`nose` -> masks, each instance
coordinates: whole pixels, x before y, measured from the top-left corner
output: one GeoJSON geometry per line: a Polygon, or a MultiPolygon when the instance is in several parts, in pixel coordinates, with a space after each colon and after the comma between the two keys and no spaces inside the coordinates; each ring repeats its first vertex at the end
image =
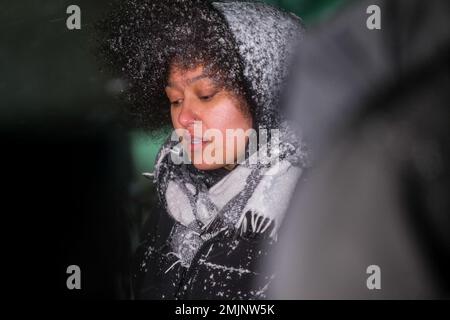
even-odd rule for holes
{"type": "Polygon", "coordinates": [[[181,110],[178,116],[178,122],[185,128],[193,127],[195,122],[200,120],[199,117],[198,113],[195,109],[195,105],[190,101],[187,99],[185,99],[181,107],[181,110]]]}

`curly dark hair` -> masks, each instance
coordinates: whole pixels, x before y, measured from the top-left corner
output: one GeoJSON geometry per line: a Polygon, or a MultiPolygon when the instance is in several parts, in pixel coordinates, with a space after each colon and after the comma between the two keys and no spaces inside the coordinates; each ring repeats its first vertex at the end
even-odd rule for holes
{"type": "Polygon", "coordinates": [[[126,100],[127,111],[134,123],[140,128],[153,131],[170,124],[170,109],[164,90],[171,64],[188,69],[201,65],[222,87],[230,90],[238,96],[245,99],[246,110],[252,114],[252,104],[243,73],[243,65],[236,46],[235,41],[225,19],[219,11],[215,9],[209,1],[199,0],[129,0],[113,4],[108,14],[96,24],[98,48],[97,52],[100,59],[110,71],[124,79],[128,85],[123,95],[126,100]]]}

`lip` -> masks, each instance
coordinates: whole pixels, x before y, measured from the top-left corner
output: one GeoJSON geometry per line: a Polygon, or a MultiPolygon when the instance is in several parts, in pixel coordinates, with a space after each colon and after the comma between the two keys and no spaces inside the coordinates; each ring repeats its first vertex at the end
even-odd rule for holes
{"type": "Polygon", "coordinates": [[[185,141],[191,141],[188,144],[191,150],[197,150],[204,147],[206,145],[211,142],[210,140],[206,140],[201,138],[193,137],[194,138],[185,137],[185,141]]]}
{"type": "Polygon", "coordinates": [[[197,150],[205,147],[210,141],[202,141],[199,143],[191,143],[190,146],[191,150],[197,150]]]}

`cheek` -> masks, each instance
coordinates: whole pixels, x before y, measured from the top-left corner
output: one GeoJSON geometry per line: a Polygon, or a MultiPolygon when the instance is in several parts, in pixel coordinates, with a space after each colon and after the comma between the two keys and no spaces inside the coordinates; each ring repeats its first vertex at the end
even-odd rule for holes
{"type": "Polygon", "coordinates": [[[218,130],[222,133],[222,154],[224,158],[223,161],[227,163],[231,160],[233,162],[244,154],[245,150],[245,146],[248,140],[246,136],[239,135],[241,138],[234,137],[232,138],[228,137],[226,133],[227,129],[241,129],[245,132],[252,127],[252,119],[249,117],[244,115],[241,109],[238,108],[232,101],[228,101],[222,103],[208,118],[208,128],[214,128],[218,130]]]}
{"type": "Polygon", "coordinates": [[[171,112],[170,110],[172,124],[175,129],[177,129],[181,128],[181,125],[178,120],[180,111],[176,108],[171,108],[171,112]]]}
{"type": "Polygon", "coordinates": [[[226,129],[242,129],[246,130],[250,128],[252,123],[251,120],[244,116],[242,112],[231,99],[224,99],[213,108],[208,111],[203,117],[203,121],[206,128],[212,128],[220,130],[225,136],[226,129]]]}

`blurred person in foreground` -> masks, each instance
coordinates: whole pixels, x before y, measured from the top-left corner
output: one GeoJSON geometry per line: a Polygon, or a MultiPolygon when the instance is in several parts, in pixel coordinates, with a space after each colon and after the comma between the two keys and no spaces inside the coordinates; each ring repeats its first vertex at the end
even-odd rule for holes
{"type": "Polygon", "coordinates": [[[302,136],[310,146],[313,157],[313,167],[298,185],[281,231],[280,250],[265,261],[278,273],[268,297],[279,299],[391,299],[448,298],[450,285],[450,225],[449,186],[450,140],[449,79],[450,5],[448,1],[409,1],[373,1],[355,2],[334,19],[310,31],[295,59],[294,73],[286,99],[286,112],[297,121],[302,130],[302,136]],[[366,8],[374,4],[381,8],[381,30],[368,30],[366,8]],[[378,279],[371,278],[376,271],[378,279]]]}

